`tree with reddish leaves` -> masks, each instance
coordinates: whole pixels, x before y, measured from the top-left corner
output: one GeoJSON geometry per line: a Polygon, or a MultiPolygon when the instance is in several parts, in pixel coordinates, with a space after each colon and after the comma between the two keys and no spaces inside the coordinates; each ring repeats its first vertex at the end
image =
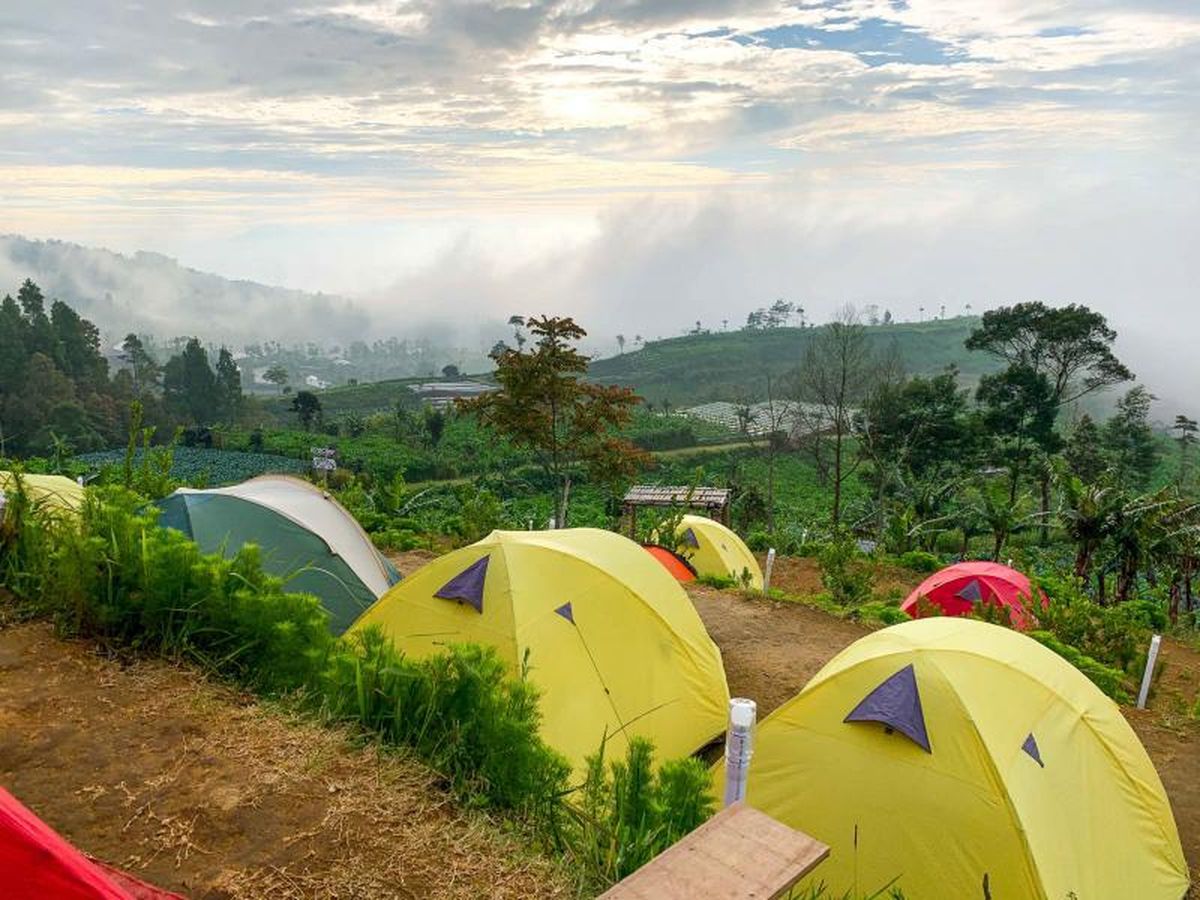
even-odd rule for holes
{"type": "Polygon", "coordinates": [[[634,475],[647,460],[647,454],[616,433],[631,421],[634,408],[642,401],[630,389],[597,384],[583,380],[589,361],[575,346],[587,333],[569,317],[542,316],[525,318],[524,325],[532,340],[529,350],[498,347],[493,357],[500,390],[474,398],[458,401],[458,408],[530,453],[557,487],[555,526],[560,528],[566,525],[573,476],[581,472],[597,480],[611,482],[634,475]]]}

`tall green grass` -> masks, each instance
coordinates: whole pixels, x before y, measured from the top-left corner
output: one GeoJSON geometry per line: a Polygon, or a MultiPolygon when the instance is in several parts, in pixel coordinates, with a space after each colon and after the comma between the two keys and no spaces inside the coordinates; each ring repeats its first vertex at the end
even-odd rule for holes
{"type": "Polygon", "coordinates": [[[258,548],[247,545],[230,559],[204,553],[182,534],[156,526],[155,513],[139,496],[122,488],[91,489],[79,516],[54,515],[37,507],[19,485],[0,524],[0,583],[12,596],[0,602],[30,614],[51,617],[62,632],[95,640],[114,648],[185,661],[267,696],[280,697],[324,719],[358,729],[387,746],[408,748],[435,770],[465,804],[512,815],[529,834],[565,858],[585,888],[601,888],[624,876],[706,819],[713,807],[707,770],[694,759],[653,764],[653,748],[645,741],[632,741],[624,758],[606,764],[602,747],[583,786],[570,783],[570,765],[540,739],[537,689],[523,677],[512,675],[492,649],[473,645],[451,646],[445,654],[421,660],[407,659],[375,630],[345,640],[330,635],[325,612],[314,597],[286,592],[280,579],[263,572],[258,548]]]}

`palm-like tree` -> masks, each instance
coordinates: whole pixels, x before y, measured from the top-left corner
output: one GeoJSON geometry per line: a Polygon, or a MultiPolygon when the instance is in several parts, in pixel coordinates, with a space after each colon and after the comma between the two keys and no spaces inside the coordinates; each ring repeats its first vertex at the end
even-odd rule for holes
{"type": "Polygon", "coordinates": [[[1117,514],[1125,499],[1117,488],[1103,483],[1087,483],[1061,466],[1057,469],[1056,478],[1061,497],[1059,519],[1064,530],[1076,546],[1074,575],[1083,582],[1088,578],[1094,556],[1111,534],[1115,524],[1117,514]]]}

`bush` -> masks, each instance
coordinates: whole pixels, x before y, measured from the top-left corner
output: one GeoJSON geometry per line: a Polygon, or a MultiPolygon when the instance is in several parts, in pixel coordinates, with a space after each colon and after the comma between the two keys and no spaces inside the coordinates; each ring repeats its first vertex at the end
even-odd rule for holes
{"type": "Polygon", "coordinates": [[[896,559],[899,565],[913,571],[925,573],[932,573],[943,567],[941,559],[934,554],[923,551],[914,550],[902,554],[896,559]]]}
{"type": "Polygon", "coordinates": [[[295,697],[303,707],[376,736],[387,745],[409,747],[439,773],[467,804],[517,813],[530,830],[576,860],[581,878],[602,887],[623,876],[699,824],[712,810],[707,769],[696,760],[669,761],[654,771],[650,744],[633,740],[625,760],[604,771],[603,750],[590,762],[590,776],[576,806],[568,802],[569,764],[540,739],[536,688],[522,676],[512,676],[493,649],[470,645],[449,647],[446,654],[410,661],[374,630],[350,639],[335,639],[328,630],[327,616],[314,597],[285,593],[280,579],[262,573],[258,549],[248,545],[231,559],[206,554],[180,533],[158,527],[142,498],[123,489],[90,490],[80,517],[56,516],[34,506],[19,485],[0,528],[0,585],[18,595],[28,610],[52,616],[65,631],[119,647],[197,662],[210,672],[268,694],[295,697]]]}
{"type": "Polygon", "coordinates": [[[1049,597],[1048,607],[1035,611],[1041,629],[1052,633],[1061,641],[1077,649],[1083,654],[1109,666],[1128,672],[1143,659],[1149,642],[1151,628],[1165,628],[1165,616],[1160,607],[1147,601],[1133,601],[1104,607],[1084,595],[1073,581],[1068,579],[1044,579],[1041,586],[1049,597]]]}
{"type": "Polygon", "coordinates": [[[1131,687],[1124,672],[1104,664],[1081,652],[1076,648],[1065,643],[1048,631],[1031,631],[1028,635],[1060,656],[1081,672],[1104,693],[1116,702],[1127,704],[1131,699],[1131,687]]]}
{"type": "Polygon", "coordinates": [[[891,602],[871,601],[863,604],[854,611],[853,617],[863,621],[876,621],[888,626],[910,621],[910,616],[899,608],[898,602],[891,602]]]}
{"type": "Polygon", "coordinates": [[[323,670],[314,696],[327,719],[352,723],[382,737],[387,743],[409,746],[445,776],[459,795],[487,806],[533,812],[557,799],[565,790],[570,766],[540,740],[536,691],[528,681],[511,678],[493,649],[476,646],[451,646],[446,654],[419,661],[408,660],[374,629],[338,645],[323,670]]]}
{"type": "Polygon", "coordinates": [[[840,605],[847,606],[864,602],[871,597],[873,578],[870,566],[863,558],[852,536],[847,532],[841,532],[823,547],[818,556],[818,560],[822,575],[822,583],[833,600],[840,605]]]}
{"type": "Polygon", "coordinates": [[[624,760],[615,760],[606,768],[604,747],[588,761],[588,776],[577,808],[572,809],[580,828],[576,836],[576,851],[588,870],[603,884],[610,884],[627,876],[705,821],[715,809],[708,771],[698,759],[688,759],[666,762],[655,772],[652,745],[644,739],[635,738],[629,742],[624,760]]]}

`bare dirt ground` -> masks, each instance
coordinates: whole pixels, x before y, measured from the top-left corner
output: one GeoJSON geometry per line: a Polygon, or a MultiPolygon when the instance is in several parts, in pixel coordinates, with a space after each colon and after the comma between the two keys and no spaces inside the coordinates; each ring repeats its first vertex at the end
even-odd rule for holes
{"type": "MultiPolygon", "coordinates": [[[[842,620],[802,603],[752,598],[694,585],[688,591],[711,636],[721,649],[731,694],[757,700],[760,718],[796,694],[819,668],[839,651],[869,631],[864,625],[842,620]]],[[[1192,713],[1200,695],[1200,654],[1193,647],[1165,638],[1160,657],[1162,668],[1146,710],[1123,709],[1153,760],[1171,800],[1184,850],[1196,879],[1200,882],[1200,723],[1192,713]]],[[[807,583],[810,594],[820,590],[818,574],[803,560],[787,560],[787,587],[772,579],[788,593],[800,593],[807,583]]]]}
{"type": "Polygon", "coordinates": [[[516,898],[572,896],[566,879],[481,817],[460,814],[426,769],[413,761],[354,746],[342,732],[291,719],[184,669],[157,662],[122,663],[98,657],[83,644],[58,640],[45,623],[0,627],[0,782],[57,830],[88,853],[164,887],[207,900],[254,898],[516,898]]]}

